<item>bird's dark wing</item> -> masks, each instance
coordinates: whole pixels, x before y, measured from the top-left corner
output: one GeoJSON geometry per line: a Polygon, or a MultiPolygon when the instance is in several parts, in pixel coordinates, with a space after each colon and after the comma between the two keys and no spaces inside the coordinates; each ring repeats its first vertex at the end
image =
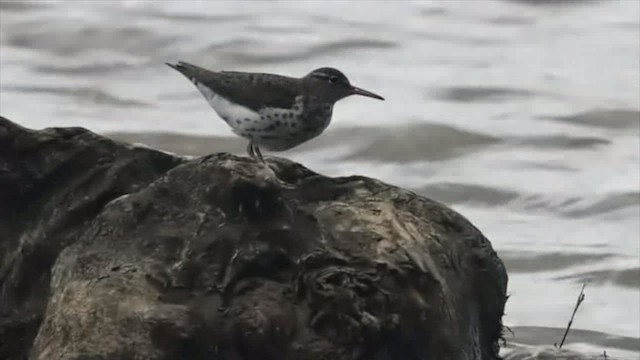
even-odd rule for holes
{"type": "Polygon", "coordinates": [[[268,107],[288,109],[294,105],[296,96],[300,94],[300,79],[271,74],[267,74],[225,71],[221,72],[215,72],[184,62],[180,62],[176,64],[166,64],[181,73],[195,83],[200,83],[208,87],[217,94],[233,102],[256,111],[268,107]]]}

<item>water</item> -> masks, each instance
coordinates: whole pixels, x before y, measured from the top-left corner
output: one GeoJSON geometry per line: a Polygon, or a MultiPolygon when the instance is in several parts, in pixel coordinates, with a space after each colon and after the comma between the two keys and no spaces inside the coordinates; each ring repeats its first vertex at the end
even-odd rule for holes
{"type": "Polygon", "coordinates": [[[344,71],[353,83],[387,97],[385,102],[353,97],[338,103],[330,130],[318,139],[283,154],[327,175],[363,174],[402,186],[442,201],[464,214],[490,238],[510,271],[509,299],[504,320],[516,333],[511,342],[548,345],[557,342],[571,312],[582,282],[587,282],[586,299],[576,317],[567,347],[602,352],[631,359],[640,357],[640,2],[634,0],[545,3],[518,1],[474,1],[374,2],[354,1],[266,2],[93,0],[89,1],[7,2],[0,0],[0,114],[29,127],[81,126],[122,139],[144,143],[185,154],[201,154],[216,151],[243,152],[244,143],[233,138],[192,85],[162,62],[184,60],[212,68],[272,72],[300,76],[320,66],[334,66],[344,71]]]}

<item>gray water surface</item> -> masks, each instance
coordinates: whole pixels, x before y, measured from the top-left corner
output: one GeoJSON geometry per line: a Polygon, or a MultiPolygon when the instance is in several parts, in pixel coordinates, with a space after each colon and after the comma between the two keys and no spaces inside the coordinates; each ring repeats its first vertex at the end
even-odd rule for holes
{"type": "Polygon", "coordinates": [[[353,97],[338,103],[330,129],[320,138],[282,154],[330,176],[358,174],[376,177],[444,202],[464,214],[489,237],[510,271],[509,299],[504,322],[515,330],[511,342],[535,345],[559,341],[583,282],[587,282],[586,296],[565,347],[640,359],[640,2],[635,0],[538,2],[530,1],[355,1],[263,2],[112,0],[0,1],[0,114],[27,127],[82,126],[99,133],[184,154],[196,155],[219,151],[244,152],[245,142],[237,140],[190,83],[162,63],[181,59],[214,69],[275,72],[299,77],[321,66],[334,66],[344,71],[353,83],[387,97],[385,102],[353,97]]]}

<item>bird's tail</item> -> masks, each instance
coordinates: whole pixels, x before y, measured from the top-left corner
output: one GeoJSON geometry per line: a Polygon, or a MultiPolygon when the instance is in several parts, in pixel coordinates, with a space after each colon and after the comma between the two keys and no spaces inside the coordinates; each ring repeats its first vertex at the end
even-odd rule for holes
{"type": "Polygon", "coordinates": [[[175,64],[169,63],[165,63],[165,64],[179,72],[189,79],[193,83],[203,82],[207,80],[210,76],[214,74],[213,72],[203,68],[183,61],[179,61],[179,62],[175,64]]]}

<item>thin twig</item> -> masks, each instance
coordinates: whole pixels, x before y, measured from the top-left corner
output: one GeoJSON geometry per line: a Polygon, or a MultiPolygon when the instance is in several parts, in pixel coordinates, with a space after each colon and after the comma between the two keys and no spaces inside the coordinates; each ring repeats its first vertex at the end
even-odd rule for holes
{"type": "Polygon", "coordinates": [[[580,305],[584,300],[585,299],[584,290],[586,283],[583,283],[583,285],[581,291],[579,295],[574,309],[571,317],[569,321],[559,346],[558,347],[559,349],[562,348],[572,324],[576,313],[580,305]]]}

